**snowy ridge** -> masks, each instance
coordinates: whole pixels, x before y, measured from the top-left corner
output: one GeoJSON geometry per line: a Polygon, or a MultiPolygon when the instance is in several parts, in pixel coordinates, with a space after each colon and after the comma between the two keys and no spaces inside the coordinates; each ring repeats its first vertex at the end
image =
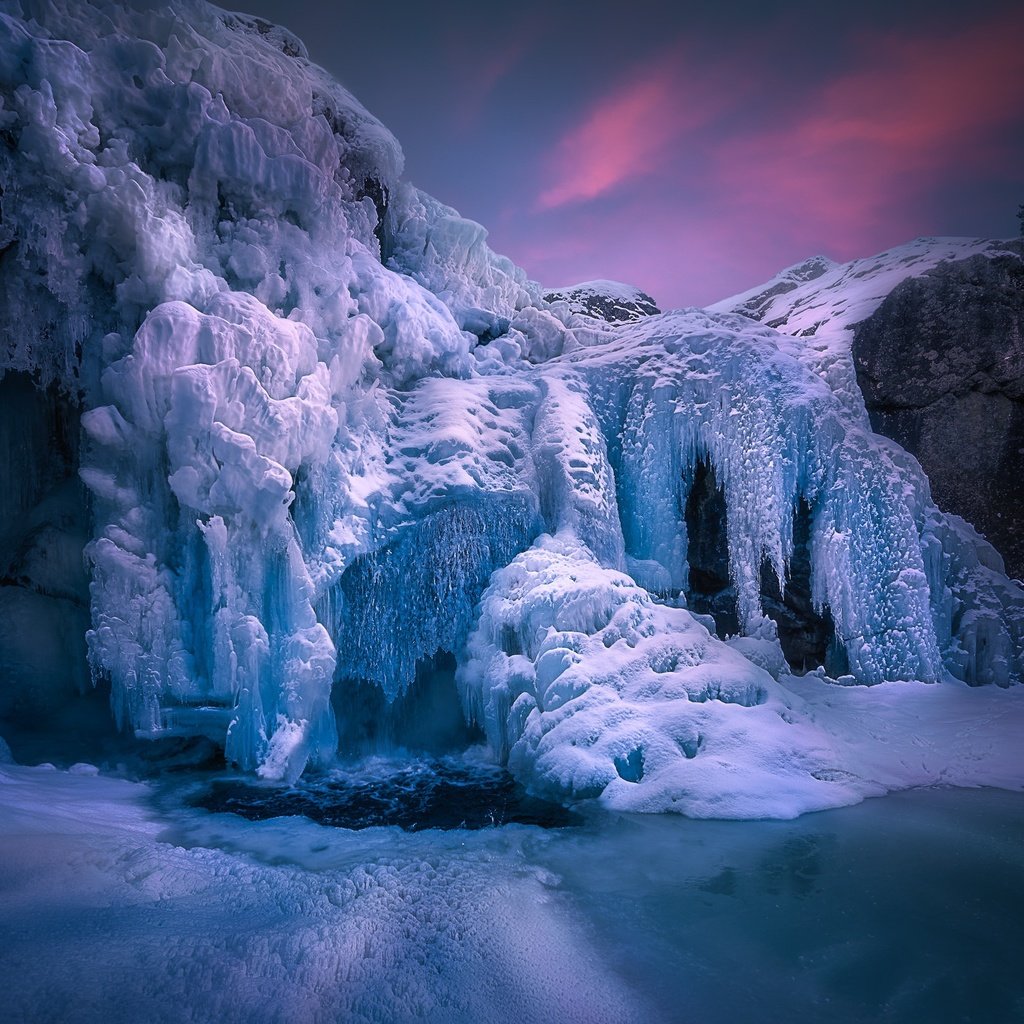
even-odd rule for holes
{"type": "MultiPolygon", "coordinates": [[[[1024,664],[1024,592],[1005,578],[984,542],[936,510],[917,462],[868,430],[862,404],[834,378],[853,305],[834,309],[817,363],[794,338],[734,313],[685,310],[615,326],[545,297],[520,268],[488,249],[485,230],[400,180],[401,153],[394,139],[284,32],[197,2],[146,13],[44,0],[4,5],[1,179],[5,241],[0,270],[7,310],[0,370],[54,385],[84,440],[76,471],[88,488],[89,660],[95,677],[109,679],[118,721],[143,735],[204,733],[224,742],[228,760],[270,779],[288,779],[335,756],[346,695],[370,684],[391,702],[418,686],[435,655],[453,657],[464,711],[523,782],[558,798],[599,796],[620,807],[705,814],[784,816],[861,798],[887,780],[835,785],[851,775],[824,720],[813,724],[786,687],[790,669],[765,594],[797,574],[796,519],[805,515],[813,614],[832,629],[848,683],[1013,683],[1024,664]],[[713,572],[696,554],[719,543],[727,569],[713,596],[729,617],[688,612],[713,572]],[[738,758],[755,769],[741,787],[731,780],[738,758]],[[698,491],[714,479],[722,512],[698,491]]],[[[792,301],[845,268],[829,270],[769,301],[792,301]]]]}
{"type": "Polygon", "coordinates": [[[787,269],[767,283],[708,306],[709,311],[741,313],[798,340],[786,349],[824,378],[852,414],[867,420],[850,353],[854,326],[874,312],[894,287],[906,278],[920,276],[945,261],[960,261],[974,255],[994,255],[1007,252],[1006,243],[986,239],[950,238],[921,238],[874,256],[839,265],[821,255],[787,269]]]}

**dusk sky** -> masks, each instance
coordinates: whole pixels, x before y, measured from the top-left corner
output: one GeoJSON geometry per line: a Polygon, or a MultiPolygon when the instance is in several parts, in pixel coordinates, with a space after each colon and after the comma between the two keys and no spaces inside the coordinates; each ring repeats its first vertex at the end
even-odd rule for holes
{"type": "Polygon", "coordinates": [[[708,303],[763,281],[783,267],[820,252],[839,260],[868,255],[921,235],[1012,236],[1019,230],[1014,212],[1024,199],[1024,6],[1016,2],[925,2],[668,4],[652,2],[569,4],[390,3],[380,6],[282,0],[234,0],[242,9],[286,25],[304,39],[314,60],[328,68],[397,135],[405,150],[407,178],[490,229],[490,243],[548,286],[607,276],[648,290],[663,307],[708,303]]]}

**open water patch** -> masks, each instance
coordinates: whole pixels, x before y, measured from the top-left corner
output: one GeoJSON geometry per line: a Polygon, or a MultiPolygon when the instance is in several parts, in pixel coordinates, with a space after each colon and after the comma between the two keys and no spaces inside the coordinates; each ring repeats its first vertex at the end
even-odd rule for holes
{"type": "Polygon", "coordinates": [[[233,813],[251,821],[288,816],[303,816],[321,825],[357,830],[380,826],[396,826],[411,832],[426,830],[476,830],[513,824],[560,828],[581,824],[582,817],[565,807],[531,796],[502,768],[452,758],[402,763],[374,761],[350,768],[337,768],[300,779],[294,786],[284,787],[261,783],[243,777],[217,778],[192,797],[191,804],[209,811],[233,813]]]}

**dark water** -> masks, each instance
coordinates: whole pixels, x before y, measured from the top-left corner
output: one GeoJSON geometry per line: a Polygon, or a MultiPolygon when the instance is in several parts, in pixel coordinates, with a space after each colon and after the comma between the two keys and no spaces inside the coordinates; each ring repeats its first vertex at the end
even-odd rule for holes
{"type": "Polygon", "coordinates": [[[558,829],[579,822],[580,818],[564,807],[528,796],[505,770],[452,758],[392,765],[381,763],[351,771],[337,770],[307,778],[288,788],[256,784],[247,778],[216,779],[193,800],[193,805],[215,812],[231,812],[252,821],[298,814],[324,825],[356,830],[377,826],[397,826],[407,831],[464,829],[473,830],[515,823],[558,829]]]}
{"type": "Polygon", "coordinates": [[[893,794],[857,806],[805,816],[794,821],[715,822],[632,816],[570,833],[538,845],[538,859],[561,880],[561,889],[589,919],[595,944],[603,950],[607,967],[654,1004],[650,1020],[806,1024],[1011,1024],[1024,1022],[1024,795],[994,790],[937,789],[893,794]]]}

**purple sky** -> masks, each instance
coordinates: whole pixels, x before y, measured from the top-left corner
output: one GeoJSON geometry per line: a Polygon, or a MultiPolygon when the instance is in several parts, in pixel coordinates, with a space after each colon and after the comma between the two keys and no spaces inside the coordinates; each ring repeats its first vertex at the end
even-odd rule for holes
{"type": "Polygon", "coordinates": [[[607,276],[640,285],[664,307],[707,303],[763,281],[783,267],[820,252],[845,261],[927,234],[1011,236],[1017,232],[1015,211],[1024,198],[1024,6],[1015,1],[863,0],[859,4],[728,2],[703,4],[593,1],[555,6],[528,0],[512,5],[449,3],[330,4],[319,0],[234,0],[243,9],[286,25],[303,38],[315,60],[329,69],[393,130],[405,149],[407,178],[489,228],[491,244],[548,286],[607,276]]]}

